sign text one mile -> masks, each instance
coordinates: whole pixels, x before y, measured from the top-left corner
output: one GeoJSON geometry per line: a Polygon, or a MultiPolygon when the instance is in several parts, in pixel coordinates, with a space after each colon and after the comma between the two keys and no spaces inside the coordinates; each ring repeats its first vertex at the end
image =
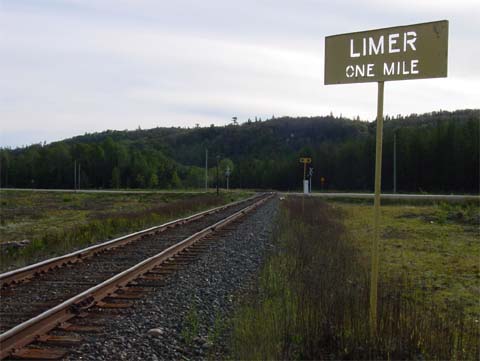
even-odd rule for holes
{"type": "Polygon", "coordinates": [[[448,37],[448,20],[435,22],[388,28],[369,31],[330,36],[325,38],[325,84],[335,84],[365,82],[443,77],[447,77],[448,37]]]}

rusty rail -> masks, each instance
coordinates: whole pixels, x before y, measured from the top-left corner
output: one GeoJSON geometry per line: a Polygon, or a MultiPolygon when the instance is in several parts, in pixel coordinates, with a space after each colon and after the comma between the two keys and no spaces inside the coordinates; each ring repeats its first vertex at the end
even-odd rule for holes
{"type": "Polygon", "coordinates": [[[37,316],[18,325],[0,335],[0,359],[12,356],[16,352],[36,340],[41,336],[76,316],[85,310],[95,305],[103,299],[111,295],[137,278],[183,251],[208,235],[222,228],[256,208],[273,196],[273,193],[254,198],[261,198],[254,203],[212,225],[209,226],[174,245],[101,283],[69,299],[37,316]]]}
{"type": "Polygon", "coordinates": [[[0,274],[0,288],[16,283],[25,281],[34,277],[34,276],[65,265],[75,263],[92,256],[100,252],[117,248],[147,236],[161,232],[167,229],[191,222],[198,219],[211,214],[216,213],[233,206],[244,203],[259,197],[259,194],[254,196],[238,201],[197,213],[188,217],[182,218],[168,222],[164,224],[136,232],[70,253],[60,256],[52,258],[14,270],[0,274]]]}

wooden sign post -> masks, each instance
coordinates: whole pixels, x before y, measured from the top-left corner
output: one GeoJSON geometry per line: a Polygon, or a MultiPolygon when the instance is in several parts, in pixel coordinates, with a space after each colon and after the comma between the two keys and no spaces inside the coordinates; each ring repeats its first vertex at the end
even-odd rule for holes
{"type": "Polygon", "coordinates": [[[378,248],[380,233],[380,207],[383,119],[384,87],[384,81],[447,77],[448,47],[448,20],[352,33],[330,36],[325,38],[325,85],[370,82],[378,82],[375,174],[374,233],[372,243],[371,267],[370,308],[370,328],[372,335],[376,335],[377,319],[377,293],[379,257],[378,248]]]}

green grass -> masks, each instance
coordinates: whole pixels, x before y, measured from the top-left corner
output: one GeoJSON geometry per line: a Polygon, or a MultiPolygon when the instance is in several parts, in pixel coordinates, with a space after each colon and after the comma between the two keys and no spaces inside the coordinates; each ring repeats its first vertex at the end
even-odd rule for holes
{"type": "Polygon", "coordinates": [[[269,257],[259,279],[257,288],[242,302],[233,319],[232,359],[419,359],[453,360],[458,359],[478,359],[480,353],[478,299],[478,274],[471,268],[478,259],[478,236],[472,232],[471,225],[454,221],[439,225],[435,220],[444,207],[389,206],[383,209],[381,273],[379,283],[377,336],[371,336],[369,325],[369,255],[373,216],[371,206],[356,204],[328,204],[317,199],[291,198],[283,201],[274,236],[275,250],[269,257]]]}
{"type": "Polygon", "coordinates": [[[159,193],[139,194],[79,193],[37,192],[8,191],[0,193],[0,242],[17,241],[27,239],[31,241],[29,246],[16,250],[2,250],[0,270],[28,264],[47,256],[62,254],[77,248],[163,223],[176,218],[183,217],[210,208],[243,198],[250,194],[246,192],[221,193],[219,198],[214,193],[202,194],[175,193],[163,194],[159,193]]]}
{"type": "MultiPolygon", "coordinates": [[[[380,254],[380,271],[385,278],[394,278],[401,274],[411,279],[418,291],[423,293],[437,305],[445,310],[452,305],[461,304],[470,317],[478,319],[480,314],[480,236],[477,220],[479,208],[472,203],[454,204],[439,203],[431,206],[403,205],[391,206],[382,206],[380,254]]],[[[373,227],[373,207],[369,205],[338,204],[334,205],[346,213],[345,222],[346,226],[356,236],[351,239],[361,251],[364,258],[368,258],[373,227]]]]}
{"type": "Polygon", "coordinates": [[[195,337],[197,337],[199,333],[200,321],[199,315],[197,309],[193,303],[189,309],[184,318],[182,330],[181,335],[187,345],[190,346],[192,343],[195,337]]]}

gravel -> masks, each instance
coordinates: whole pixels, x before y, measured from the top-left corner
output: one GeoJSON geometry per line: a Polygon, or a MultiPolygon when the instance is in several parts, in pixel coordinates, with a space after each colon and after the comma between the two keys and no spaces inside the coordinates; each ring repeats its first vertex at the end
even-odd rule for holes
{"type": "Polygon", "coordinates": [[[149,236],[114,250],[99,253],[81,262],[66,266],[33,279],[29,282],[21,283],[13,286],[12,290],[4,289],[0,290],[0,333],[4,332],[14,326],[31,318],[97,284],[113,276],[147,258],[157,254],[168,247],[176,243],[233,213],[253,202],[252,200],[241,204],[232,206],[222,211],[192,221],[179,227],[171,228],[160,233],[149,236]]]}
{"type": "Polygon", "coordinates": [[[243,220],[234,229],[222,234],[215,242],[221,247],[212,247],[196,260],[170,275],[163,286],[156,288],[139,300],[135,301],[133,308],[112,317],[101,319],[104,324],[104,333],[82,335],[86,342],[68,354],[67,360],[160,360],[223,359],[228,357],[229,318],[232,314],[236,298],[250,287],[262,264],[266,251],[272,246],[270,242],[273,222],[278,206],[278,199],[274,198],[243,220]]]}

